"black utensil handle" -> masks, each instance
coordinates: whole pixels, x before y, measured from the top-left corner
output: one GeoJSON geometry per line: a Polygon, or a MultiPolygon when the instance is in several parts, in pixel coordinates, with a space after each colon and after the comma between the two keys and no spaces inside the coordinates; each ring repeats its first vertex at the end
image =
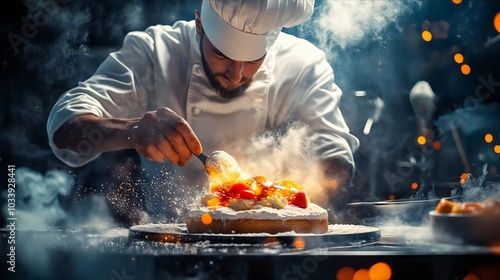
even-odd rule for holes
{"type": "Polygon", "coordinates": [[[208,157],[206,154],[202,153],[199,155],[195,155],[205,166],[206,162],[206,161],[208,157]]]}

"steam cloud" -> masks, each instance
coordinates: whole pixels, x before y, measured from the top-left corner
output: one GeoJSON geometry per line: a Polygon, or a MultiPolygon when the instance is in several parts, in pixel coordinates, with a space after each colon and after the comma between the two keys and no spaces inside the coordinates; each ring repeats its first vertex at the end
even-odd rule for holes
{"type": "MultiPolygon", "coordinates": [[[[21,225],[27,228],[49,228],[54,227],[63,222],[67,217],[66,213],[64,212],[59,203],[59,196],[63,196],[67,195],[73,183],[73,179],[69,174],[55,170],[47,172],[45,175],[27,168],[21,167],[16,170],[16,182],[18,186],[16,194],[16,215],[21,225]]],[[[5,204],[2,210],[5,217],[8,217],[7,212],[7,204],[5,204]]],[[[7,192],[4,192],[2,196],[7,197],[7,192]]]]}
{"type": "Polygon", "coordinates": [[[481,169],[481,174],[474,176],[473,174],[469,174],[465,182],[462,187],[463,189],[462,197],[462,201],[467,202],[481,202],[487,199],[491,198],[496,199],[500,199],[500,182],[488,181],[486,177],[488,173],[487,168],[487,163],[481,169]]]}
{"type": "Polygon", "coordinates": [[[305,192],[310,196],[313,202],[321,202],[325,195],[322,182],[323,176],[320,169],[319,162],[313,151],[313,139],[311,139],[308,128],[298,123],[289,126],[286,130],[278,132],[269,132],[261,136],[253,138],[246,146],[242,145],[237,148],[232,148],[231,154],[235,157],[243,171],[247,173],[251,176],[264,176],[270,181],[284,179],[294,181],[303,187],[305,192]]]}
{"type": "MultiPolygon", "coordinates": [[[[16,203],[15,214],[18,220],[19,229],[50,229],[71,226],[75,226],[84,227],[88,225],[96,228],[101,226],[106,227],[113,224],[109,211],[103,198],[91,197],[85,204],[85,209],[74,209],[73,212],[66,211],[61,205],[61,200],[71,192],[75,182],[73,177],[69,173],[59,170],[50,170],[44,174],[27,167],[18,167],[16,170],[16,203]]],[[[2,215],[7,218],[8,217],[8,204],[5,203],[2,208],[2,215]]],[[[7,195],[7,191],[3,191],[2,196],[6,202],[7,195]]]]}
{"type": "Polygon", "coordinates": [[[313,19],[311,28],[318,30],[322,30],[325,32],[312,32],[318,39],[320,48],[328,52],[335,46],[344,49],[355,45],[367,38],[374,40],[383,40],[383,32],[386,27],[397,22],[400,17],[412,9],[421,5],[419,1],[414,0],[402,1],[389,1],[373,0],[359,1],[341,0],[339,1],[323,1],[318,14],[317,18],[313,19]]]}

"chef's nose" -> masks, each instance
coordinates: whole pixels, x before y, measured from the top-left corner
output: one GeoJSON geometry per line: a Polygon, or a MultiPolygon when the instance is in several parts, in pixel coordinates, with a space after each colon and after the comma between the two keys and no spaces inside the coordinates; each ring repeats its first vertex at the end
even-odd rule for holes
{"type": "Polygon", "coordinates": [[[228,66],[225,73],[229,81],[234,84],[240,83],[240,80],[241,82],[243,76],[242,75],[245,65],[245,63],[241,61],[231,61],[228,66]]]}

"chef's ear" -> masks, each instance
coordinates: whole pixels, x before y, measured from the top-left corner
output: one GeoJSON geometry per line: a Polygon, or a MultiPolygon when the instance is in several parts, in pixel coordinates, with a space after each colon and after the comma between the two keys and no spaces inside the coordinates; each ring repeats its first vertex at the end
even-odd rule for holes
{"type": "Polygon", "coordinates": [[[200,18],[200,14],[199,11],[195,10],[194,12],[195,16],[195,21],[197,34],[201,37],[203,33],[203,29],[200,18]]]}

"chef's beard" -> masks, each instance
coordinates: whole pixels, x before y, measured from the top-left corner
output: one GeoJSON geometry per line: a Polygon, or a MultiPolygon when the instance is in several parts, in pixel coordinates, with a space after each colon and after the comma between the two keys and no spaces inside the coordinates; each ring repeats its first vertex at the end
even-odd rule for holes
{"type": "Polygon", "coordinates": [[[241,96],[250,85],[253,79],[246,79],[243,84],[233,89],[228,89],[223,86],[217,78],[225,78],[225,75],[222,73],[214,73],[210,68],[204,56],[203,51],[201,44],[203,38],[201,38],[200,43],[200,49],[203,67],[206,75],[211,85],[217,93],[220,96],[226,99],[232,99],[241,96]]]}

